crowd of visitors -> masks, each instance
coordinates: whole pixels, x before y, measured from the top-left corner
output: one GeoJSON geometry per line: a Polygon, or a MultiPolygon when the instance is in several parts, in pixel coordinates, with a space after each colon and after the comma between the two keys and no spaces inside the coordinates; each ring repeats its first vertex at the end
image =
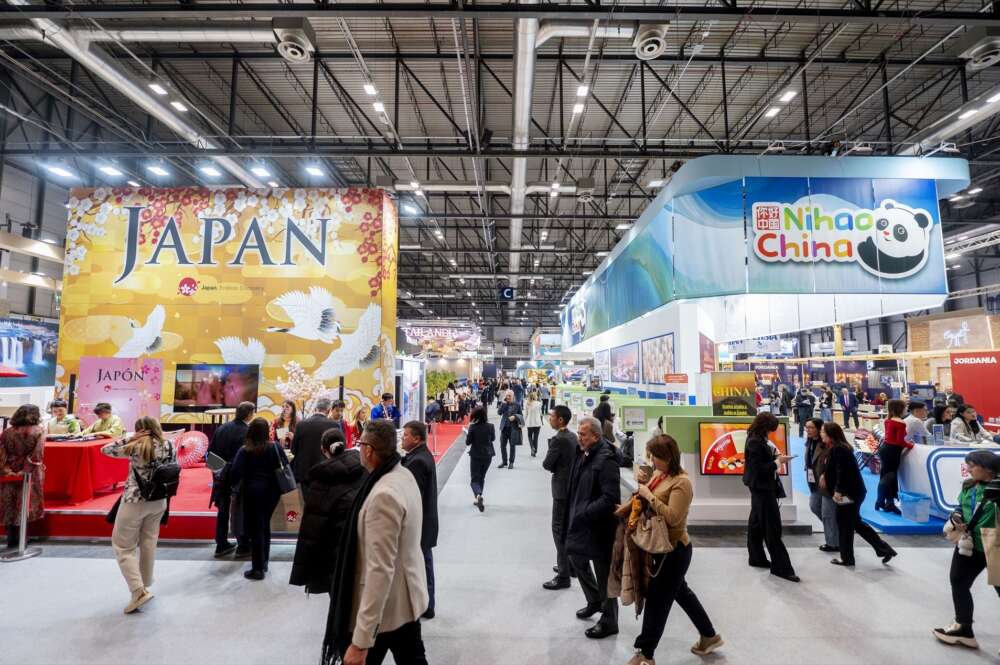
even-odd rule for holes
{"type": "MultiPolygon", "coordinates": [[[[428,663],[419,621],[435,618],[434,549],[438,542],[437,465],[427,445],[428,425],[418,420],[403,424],[392,394],[386,393],[371,412],[361,408],[349,419],[342,401],[319,398],[304,419],[290,401],[272,421],[257,416],[255,404],[239,403],[232,420],[214,431],[206,459],[213,472],[212,503],[217,509],[215,556],[251,560],[244,577],[260,581],[269,573],[270,519],[283,495],[301,489],[303,510],[289,582],[311,594],[331,594],[321,662],[379,665],[390,652],[398,665],[428,663]]],[[[487,410],[496,400],[502,468],[512,469],[525,429],[531,456],[537,455],[543,416],[554,432],[543,451],[542,468],[551,474],[551,529],[555,553],[554,576],[541,585],[547,591],[565,590],[577,579],[585,602],[575,616],[594,621],[583,633],[593,640],[619,633],[619,605],[633,606],[642,624],[629,665],[651,665],[675,601],[698,631],[690,652],[705,657],[725,644],[686,576],[694,555],[687,524],[695,489],[683,466],[679,445],[660,421],[635,470],[636,490],[623,498],[621,486],[625,433],[617,432],[610,396],[603,395],[592,415],[574,415],[565,404],[557,404],[551,386],[500,380],[447,388],[443,408],[427,409],[428,421],[469,417],[466,439],[474,507],[484,513],[486,476],[495,456],[496,429],[487,410]]],[[[123,493],[111,514],[113,549],[131,597],[124,611],[131,614],[150,602],[159,526],[166,522],[180,472],[174,448],[154,418],[140,418],[129,436],[107,403],[96,405],[97,422],[85,430],[55,401],[50,421],[43,425],[38,407],[21,406],[0,436],[0,476],[42,467],[45,433],[100,432],[114,439],[102,448],[103,454],[130,460],[123,493]]],[[[837,398],[828,388],[818,396],[805,389],[775,394],[781,409],[794,414],[805,442],[803,462],[810,494],[809,508],[823,524],[821,551],[837,555],[832,565],[855,566],[854,535],[859,534],[886,565],[898,554],[859,514],[868,493],[844,427],[833,421],[833,400],[839,400],[846,421],[857,412],[857,395],[846,388],[837,398]]],[[[975,647],[971,587],[987,566],[983,530],[994,528],[1000,492],[1000,456],[984,450],[970,453],[965,460],[969,473],[946,531],[955,544],[950,573],[955,622],[932,632],[944,644],[975,647]]],[[[776,414],[764,409],[751,422],[745,443],[743,481],[750,495],[747,543],[748,564],[791,582],[800,582],[782,539],[782,469],[794,460],[770,442],[780,423],[776,414]]],[[[962,403],[936,405],[930,418],[925,403],[887,398],[876,509],[896,512],[897,470],[905,451],[932,438],[935,426],[950,424],[950,437],[973,444],[988,441],[974,408],[962,403]]],[[[11,546],[16,546],[20,496],[17,485],[0,482],[0,514],[11,546]]],[[[42,473],[35,475],[29,521],[41,516],[42,473]]]]}

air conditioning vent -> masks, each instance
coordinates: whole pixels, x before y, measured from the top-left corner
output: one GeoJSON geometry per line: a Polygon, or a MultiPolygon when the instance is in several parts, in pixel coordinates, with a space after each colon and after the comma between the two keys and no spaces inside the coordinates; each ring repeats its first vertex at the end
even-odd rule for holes
{"type": "Polygon", "coordinates": [[[641,60],[653,60],[658,58],[666,51],[667,43],[667,33],[669,29],[669,23],[662,24],[640,25],[635,35],[633,42],[636,57],[641,60]]]}
{"type": "Polygon", "coordinates": [[[967,61],[966,67],[968,71],[978,71],[992,66],[1000,62],[1000,28],[978,27],[967,32],[963,39],[958,42],[955,49],[958,58],[967,61]]]}
{"type": "Polygon", "coordinates": [[[277,49],[282,58],[291,63],[299,63],[308,62],[315,51],[315,34],[309,22],[304,19],[273,19],[272,27],[278,40],[277,49]]]}

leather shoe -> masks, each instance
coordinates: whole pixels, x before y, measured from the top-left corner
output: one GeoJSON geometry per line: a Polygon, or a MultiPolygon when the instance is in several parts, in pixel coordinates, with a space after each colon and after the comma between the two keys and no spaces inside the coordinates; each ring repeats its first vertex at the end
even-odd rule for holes
{"type": "Polygon", "coordinates": [[[898,554],[896,551],[892,551],[892,552],[883,557],[882,558],[882,562],[883,564],[887,564],[898,554]]]}
{"type": "Polygon", "coordinates": [[[818,549],[823,552],[830,553],[835,552],[839,552],[839,548],[836,546],[832,546],[824,544],[820,545],[818,549]]]}
{"type": "Polygon", "coordinates": [[[856,564],[842,561],[841,559],[835,558],[829,562],[833,565],[849,567],[852,567],[856,564]]]}
{"type": "Polygon", "coordinates": [[[788,581],[797,583],[800,582],[800,578],[793,573],[787,573],[783,574],[781,573],[777,573],[772,571],[772,575],[779,577],[788,581]]]}
{"type": "Polygon", "coordinates": [[[599,622],[585,631],[585,635],[589,638],[594,639],[603,639],[603,638],[618,634],[619,631],[617,626],[612,626],[599,622]]]}
{"type": "Polygon", "coordinates": [[[582,619],[588,619],[597,613],[601,610],[601,605],[597,604],[588,604],[586,607],[582,608],[576,612],[577,618],[582,619]]]}
{"type": "Polygon", "coordinates": [[[749,562],[749,566],[759,568],[770,568],[771,565],[770,562],[766,560],[762,562],[749,562]]]}
{"type": "Polygon", "coordinates": [[[557,576],[552,579],[542,584],[542,587],[547,590],[557,590],[570,588],[571,584],[568,578],[561,578],[557,576]]]}
{"type": "Polygon", "coordinates": [[[498,464],[497,468],[505,468],[507,467],[507,463],[503,463],[499,465],[498,464]]]}

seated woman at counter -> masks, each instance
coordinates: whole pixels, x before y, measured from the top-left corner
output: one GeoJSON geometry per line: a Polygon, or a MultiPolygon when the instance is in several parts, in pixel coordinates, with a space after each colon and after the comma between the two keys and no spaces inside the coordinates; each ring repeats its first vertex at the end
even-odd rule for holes
{"type": "Polygon", "coordinates": [[[125,430],[120,418],[112,413],[112,408],[110,404],[101,402],[97,404],[94,409],[94,413],[98,419],[88,427],[80,432],[81,435],[94,435],[118,439],[124,436],[125,430]]]}
{"type": "Polygon", "coordinates": [[[995,444],[993,437],[978,420],[978,415],[974,406],[968,404],[964,404],[958,407],[956,416],[952,423],[950,437],[955,441],[975,445],[995,444]]]}
{"type": "Polygon", "coordinates": [[[943,425],[945,438],[950,437],[951,426],[957,410],[956,407],[939,404],[934,408],[932,417],[925,421],[926,428],[933,433],[933,425],[938,424],[943,425]]]}
{"type": "Polygon", "coordinates": [[[887,402],[888,398],[885,392],[880,392],[875,398],[870,401],[871,405],[875,406],[880,407],[884,406],[887,402]]]}
{"type": "Polygon", "coordinates": [[[81,428],[80,422],[72,415],[68,413],[68,406],[66,402],[62,400],[56,400],[51,403],[49,408],[52,418],[45,423],[45,436],[54,436],[72,434],[78,434],[81,428]]]}
{"type": "Polygon", "coordinates": [[[905,403],[901,400],[894,399],[888,401],[886,406],[888,416],[884,423],[884,437],[878,453],[881,463],[881,469],[875,509],[900,514],[900,509],[894,504],[898,494],[898,472],[903,454],[915,445],[906,439],[906,424],[903,418],[905,410],[905,403]]]}

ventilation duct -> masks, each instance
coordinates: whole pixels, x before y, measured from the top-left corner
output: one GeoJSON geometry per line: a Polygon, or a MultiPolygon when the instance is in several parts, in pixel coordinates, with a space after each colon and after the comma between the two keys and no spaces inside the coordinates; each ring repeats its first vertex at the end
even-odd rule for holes
{"type": "MultiPolygon", "coordinates": [[[[538,29],[535,41],[536,49],[552,39],[557,38],[589,38],[593,27],[593,21],[543,21],[538,29]]],[[[634,36],[636,29],[636,23],[614,23],[596,27],[596,38],[615,38],[628,39],[634,36]]]]}

